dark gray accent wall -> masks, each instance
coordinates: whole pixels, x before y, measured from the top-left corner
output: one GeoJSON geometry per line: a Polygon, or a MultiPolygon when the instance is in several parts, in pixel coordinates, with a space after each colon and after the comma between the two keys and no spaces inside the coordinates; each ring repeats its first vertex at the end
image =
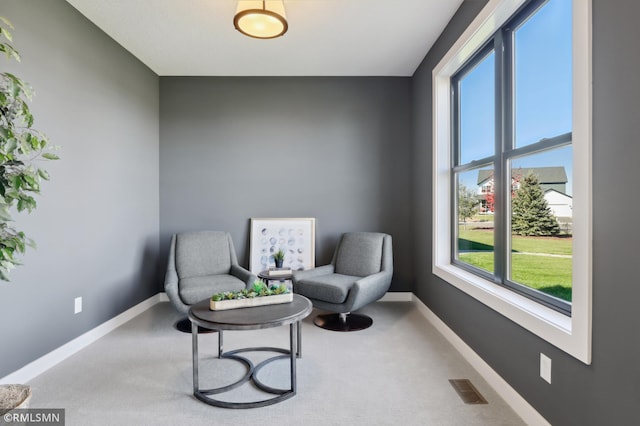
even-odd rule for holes
{"type": "Polygon", "coordinates": [[[593,324],[592,365],[586,365],[561,351],[437,278],[431,272],[431,196],[431,142],[432,136],[431,71],[484,5],[485,1],[465,1],[415,74],[413,79],[415,136],[414,143],[414,220],[416,279],[415,294],[553,425],[620,425],[637,424],[640,395],[638,360],[640,356],[640,343],[636,334],[640,324],[638,304],[640,300],[636,254],[639,233],[636,224],[640,201],[631,194],[640,184],[637,161],[640,156],[638,140],[638,112],[640,61],[638,54],[640,3],[630,0],[612,2],[593,0],[593,324]],[[539,378],[539,355],[541,351],[552,358],[552,385],[539,378]]]}
{"type": "Polygon", "coordinates": [[[1,15],[11,20],[14,25],[14,45],[22,55],[22,63],[10,63],[3,55],[0,69],[11,71],[31,83],[37,92],[32,104],[37,128],[47,133],[53,143],[61,146],[61,161],[46,163],[52,180],[44,184],[36,211],[18,215],[16,225],[36,241],[38,249],[28,251],[23,258],[24,265],[13,271],[11,283],[0,283],[0,377],[7,375],[157,293],[158,209],[158,150],[159,129],[158,124],[159,78],[63,0],[2,0],[1,15]],[[74,316],[74,297],[83,297],[83,312],[74,316]]]}
{"type": "Polygon", "coordinates": [[[410,228],[411,196],[411,80],[407,78],[215,78],[164,78],[160,79],[160,222],[162,251],[166,256],[171,234],[184,231],[205,229],[229,231],[233,237],[240,263],[248,267],[250,218],[313,217],[317,218],[316,241],[316,265],[327,263],[341,233],[349,231],[378,231],[390,233],[394,239],[395,270],[392,291],[411,291],[413,266],[412,235],[410,228]]]}

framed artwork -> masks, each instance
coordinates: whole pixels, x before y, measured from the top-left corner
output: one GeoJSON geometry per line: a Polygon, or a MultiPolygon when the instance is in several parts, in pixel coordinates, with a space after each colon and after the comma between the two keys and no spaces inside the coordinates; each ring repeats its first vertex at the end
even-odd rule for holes
{"type": "Polygon", "coordinates": [[[251,272],[256,274],[276,265],[272,255],[281,249],[285,254],[283,267],[298,270],[310,269],[315,267],[315,218],[251,218],[250,235],[250,252],[249,267],[251,272]]]}

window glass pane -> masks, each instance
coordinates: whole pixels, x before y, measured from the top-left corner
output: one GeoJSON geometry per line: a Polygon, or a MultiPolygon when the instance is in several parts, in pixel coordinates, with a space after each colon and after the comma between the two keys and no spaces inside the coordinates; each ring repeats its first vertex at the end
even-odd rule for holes
{"type": "Polygon", "coordinates": [[[482,191],[490,187],[493,180],[493,168],[484,168],[480,170],[473,170],[459,173],[457,181],[457,201],[458,229],[456,258],[465,263],[490,272],[494,272],[494,239],[493,212],[486,206],[491,194],[482,191]]]}
{"type": "Polygon", "coordinates": [[[459,108],[460,112],[459,123],[459,164],[463,164],[493,155],[495,148],[495,64],[494,53],[491,52],[462,78],[459,85],[459,108]]]}
{"type": "Polygon", "coordinates": [[[563,0],[551,0],[514,32],[514,64],[515,146],[520,147],[562,134],[570,132],[572,128],[572,49],[571,1],[563,0]]]}
{"type": "Polygon", "coordinates": [[[514,159],[510,163],[512,180],[511,189],[511,227],[509,280],[571,302],[572,284],[572,149],[570,145],[514,159]]]}

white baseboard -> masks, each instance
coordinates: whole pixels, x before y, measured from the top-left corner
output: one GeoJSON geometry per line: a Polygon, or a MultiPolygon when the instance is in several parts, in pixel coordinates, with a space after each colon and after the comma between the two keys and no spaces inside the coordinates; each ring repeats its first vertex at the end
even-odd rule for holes
{"type": "Polygon", "coordinates": [[[412,292],[388,292],[378,301],[385,302],[411,302],[414,297],[412,292]]]}
{"type": "Polygon", "coordinates": [[[97,340],[156,304],[163,300],[162,293],[155,295],[100,325],[30,363],[18,370],[0,379],[0,384],[4,384],[19,383],[23,384],[28,382],[40,374],[97,340]]]}
{"type": "Polygon", "coordinates": [[[529,425],[539,425],[550,426],[550,423],[543,417],[518,393],[456,334],[416,296],[413,296],[413,302],[426,319],[437,329],[472,366],[494,389],[521,418],[529,425]]]}

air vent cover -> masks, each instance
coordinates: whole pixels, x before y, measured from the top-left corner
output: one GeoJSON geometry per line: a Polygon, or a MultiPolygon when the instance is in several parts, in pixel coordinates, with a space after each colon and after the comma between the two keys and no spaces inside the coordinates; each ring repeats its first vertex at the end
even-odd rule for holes
{"type": "Polygon", "coordinates": [[[488,403],[484,397],[482,396],[468,379],[450,379],[449,381],[465,404],[486,404],[488,403]]]}

